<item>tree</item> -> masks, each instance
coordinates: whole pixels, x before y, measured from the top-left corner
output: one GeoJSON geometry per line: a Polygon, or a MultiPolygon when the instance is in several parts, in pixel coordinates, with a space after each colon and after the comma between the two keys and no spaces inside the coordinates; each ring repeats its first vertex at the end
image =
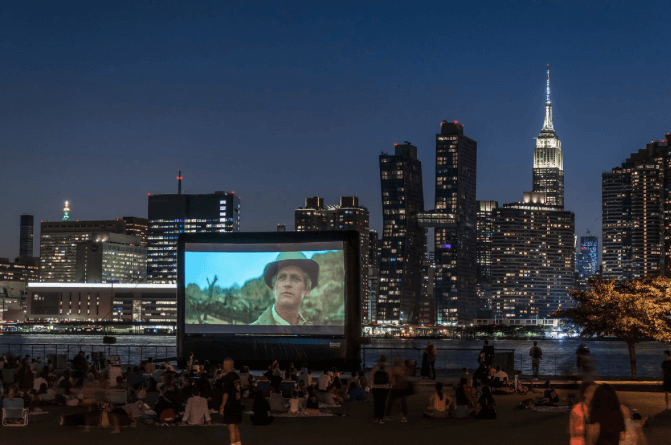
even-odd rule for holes
{"type": "Polygon", "coordinates": [[[572,322],[581,327],[581,336],[596,336],[613,335],[624,341],[628,346],[632,377],[637,379],[635,351],[635,344],[643,340],[671,341],[671,324],[668,318],[671,312],[671,279],[658,277],[623,282],[614,280],[608,281],[597,279],[590,283],[591,291],[572,290],[568,292],[577,303],[574,307],[556,310],[552,315],[572,322]]]}

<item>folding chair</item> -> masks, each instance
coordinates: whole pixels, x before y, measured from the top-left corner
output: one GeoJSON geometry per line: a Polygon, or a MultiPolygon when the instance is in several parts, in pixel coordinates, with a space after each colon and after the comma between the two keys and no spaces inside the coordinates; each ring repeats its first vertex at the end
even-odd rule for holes
{"type": "Polygon", "coordinates": [[[261,391],[264,396],[264,397],[268,397],[270,395],[271,387],[271,382],[269,381],[258,381],[256,387],[256,391],[261,391]]]}
{"type": "Polygon", "coordinates": [[[3,407],[2,412],[2,426],[26,426],[28,423],[28,409],[24,408],[24,400],[21,398],[17,398],[12,401],[5,399],[4,404],[10,406],[3,407]]]}
{"type": "Polygon", "coordinates": [[[285,380],[281,382],[281,387],[280,387],[283,397],[289,398],[292,396],[292,392],[296,389],[296,382],[292,380],[285,380]]]}

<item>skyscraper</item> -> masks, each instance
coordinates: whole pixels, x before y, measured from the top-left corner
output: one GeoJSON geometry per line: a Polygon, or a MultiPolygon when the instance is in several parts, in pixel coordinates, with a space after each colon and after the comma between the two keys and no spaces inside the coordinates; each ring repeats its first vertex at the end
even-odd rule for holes
{"type": "Polygon", "coordinates": [[[384,153],[379,156],[383,215],[383,229],[380,271],[380,287],[377,305],[377,315],[378,323],[416,323],[418,315],[422,284],[422,263],[426,242],[426,232],[417,222],[416,215],[424,209],[421,163],[417,158],[417,147],[406,141],[406,144],[395,144],[394,155],[384,153]]]}
{"type": "Polygon", "coordinates": [[[295,231],[355,230],[359,233],[360,247],[360,259],[361,281],[360,285],[361,305],[361,318],[363,323],[370,323],[369,310],[370,305],[368,288],[369,240],[369,212],[367,208],[359,205],[358,198],[354,196],[340,197],[340,205],[325,207],[323,198],[315,197],[305,199],[305,208],[295,209],[295,231]]]}
{"type": "Polygon", "coordinates": [[[161,284],[175,283],[177,278],[177,256],[176,245],[180,233],[213,233],[236,232],[240,230],[240,198],[233,192],[217,191],[212,194],[169,194],[149,195],[148,200],[148,215],[149,225],[147,242],[148,246],[147,261],[147,280],[152,283],[161,284]]]}
{"type": "Polygon", "coordinates": [[[546,318],[553,310],[573,304],[567,291],[575,286],[575,215],[563,209],[563,171],[561,145],[554,131],[551,104],[549,98],[549,76],[548,72],[545,120],[534,151],[533,192],[524,192],[522,202],[505,204],[493,211],[493,228],[491,242],[492,309],[495,317],[516,318],[546,318]]]}
{"type": "Polygon", "coordinates": [[[671,135],[667,134],[664,141],[655,141],[630,156],[620,167],[613,168],[611,172],[602,174],[602,261],[604,278],[621,279],[638,279],[650,276],[671,276],[671,184],[671,135]]]}
{"type": "Polygon", "coordinates": [[[33,257],[33,250],[34,219],[33,215],[24,214],[20,216],[20,236],[19,257],[25,258],[28,257],[33,257]]]}
{"type": "Polygon", "coordinates": [[[533,184],[533,192],[546,192],[546,201],[548,205],[564,207],[564,186],[563,155],[561,147],[561,143],[554,130],[550,97],[550,73],[548,69],[547,74],[547,84],[545,108],[545,117],[543,126],[540,134],[536,139],[536,147],[534,151],[533,184]]]}
{"type": "Polygon", "coordinates": [[[434,292],[436,311],[436,324],[453,325],[471,320],[476,317],[477,307],[476,275],[477,217],[476,188],[477,158],[477,142],[465,136],[463,123],[442,121],[439,134],[436,135],[436,163],[435,206],[434,210],[420,214],[419,221],[422,226],[434,228],[434,251],[435,259],[434,282],[434,292]]]}
{"type": "Polygon", "coordinates": [[[596,274],[598,267],[598,237],[589,235],[589,229],[587,236],[581,236],[580,241],[579,249],[576,260],[576,268],[581,278],[588,278],[596,274]]]}
{"type": "Polygon", "coordinates": [[[494,228],[494,210],[499,207],[497,201],[477,201],[478,208],[477,217],[477,277],[478,317],[491,318],[487,312],[491,311],[491,305],[492,295],[491,291],[492,279],[491,275],[492,261],[492,239],[494,228]]]}
{"type": "Polygon", "coordinates": [[[370,324],[377,323],[377,305],[379,294],[380,281],[381,243],[377,230],[369,230],[369,242],[368,261],[369,265],[368,274],[368,298],[369,302],[368,307],[368,313],[366,318],[370,324]]]}

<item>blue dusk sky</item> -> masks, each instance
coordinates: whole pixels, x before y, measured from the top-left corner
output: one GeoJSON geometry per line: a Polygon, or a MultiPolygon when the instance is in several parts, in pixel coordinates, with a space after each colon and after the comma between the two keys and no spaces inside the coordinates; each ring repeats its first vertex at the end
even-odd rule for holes
{"type": "Polygon", "coordinates": [[[0,197],[0,257],[18,257],[20,214],[35,214],[35,255],[39,255],[39,221],[60,220],[64,200],[70,200],[72,219],[85,220],[147,215],[147,193],[177,193],[177,170],[182,170],[184,193],[209,193],[219,190],[233,191],[241,197],[241,231],[274,231],[279,222],[293,230],[294,209],[304,205],[305,197],[320,196],[331,206],[340,196],[357,195],[370,212],[371,229],[382,229],[378,155],[393,151],[395,143],[410,141],[417,146],[424,174],[425,208],[433,208],[435,171],[435,137],[442,119],[465,124],[465,134],[478,142],[477,199],[517,202],[531,186],[534,140],[543,125],[546,67],[550,63],[554,124],[564,152],[566,208],[576,213],[576,235],[601,232],[601,173],[618,165],[630,154],[671,131],[669,33],[671,1],[506,1],[493,2],[299,1],[254,2],[93,1],[3,2],[0,15],[0,197]]]}

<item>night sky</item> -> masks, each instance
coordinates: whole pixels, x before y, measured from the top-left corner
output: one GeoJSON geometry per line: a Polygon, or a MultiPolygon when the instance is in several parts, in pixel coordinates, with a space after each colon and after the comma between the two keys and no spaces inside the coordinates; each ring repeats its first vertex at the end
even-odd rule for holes
{"type": "Polygon", "coordinates": [[[18,257],[20,214],[35,214],[35,255],[39,254],[39,220],[60,220],[64,200],[70,200],[72,219],[85,220],[147,215],[147,193],[177,193],[177,171],[182,170],[184,193],[210,193],[221,189],[241,195],[242,231],[274,231],[279,222],[292,231],[294,209],[304,205],[304,197],[322,196],[328,204],[337,204],[339,196],[356,195],[370,211],[371,228],[382,229],[378,157],[381,151],[392,152],[395,142],[411,141],[417,147],[423,170],[426,209],[433,208],[435,137],[442,119],[464,123],[466,135],[478,141],[478,200],[518,201],[531,186],[534,140],[543,124],[546,66],[550,63],[554,125],[563,146],[567,210],[576,212],[576,235],[601,232],[601,173],[619,164],[632,152],[669,133],[671,3],[622,1],[492,2],[184,2],[4,2],[0,14],[0,196],[0,257],[18,257]]]}

